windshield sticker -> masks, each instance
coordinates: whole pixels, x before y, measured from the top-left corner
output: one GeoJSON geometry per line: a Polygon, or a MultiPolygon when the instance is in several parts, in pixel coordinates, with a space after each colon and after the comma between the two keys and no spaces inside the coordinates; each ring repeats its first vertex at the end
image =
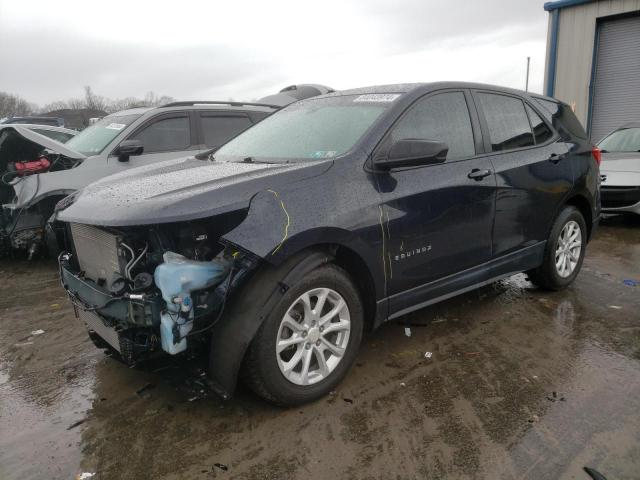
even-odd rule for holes
{"type": "Polygon", "coordinates": [[[113,123],[112,123],[107,126],[104,128],[116,130],[121,130],[127,126],[125,124],[113,123]]]}
{"type": "Polygon", "coordinates": [[[398,98],[401,94],[364,94],[366,95],[361,95],[357,97],[352,101],[356,102],[392,102],[398,98]]]}
{"type": "Polygon", "coordinates": [[[315,151],[309,155],[311,159],[312,158],[320,159],[323,158],[334,158],[337,152],[335,151],[315,151]]]}

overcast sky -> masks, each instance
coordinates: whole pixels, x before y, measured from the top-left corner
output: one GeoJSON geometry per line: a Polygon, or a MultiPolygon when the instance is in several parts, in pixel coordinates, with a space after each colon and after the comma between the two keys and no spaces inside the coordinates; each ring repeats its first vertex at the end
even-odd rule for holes
{"type": "Polygon", "coordinates": [[[39,104],[83,96],[83,85],[90,85],[97,94],[112,98],[132,96],[142,97],[149,91],[182,99],[223,99],[250,100],[273,93],[293,83],[320,83],[339,89],[387,83],[445,80],[475,81],[524,88],[527,55],[531,57],[530,90],[542,92],[547,23],[542,0],[366,0],[284,1],[236,0],[232,2],[204,1],[124,1],[0,0],[0,91],[14,93],[39,104]]]}

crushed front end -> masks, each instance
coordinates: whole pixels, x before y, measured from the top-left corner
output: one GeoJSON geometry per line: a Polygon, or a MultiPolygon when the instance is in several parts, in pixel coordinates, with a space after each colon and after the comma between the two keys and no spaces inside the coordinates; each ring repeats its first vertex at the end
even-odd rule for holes
{"type": "Polygon", "coordinates": [[[130,227],[124,230],[71,223],[65,225],[67,250],[59,256],[61,282],[73,304],[76,316],[85,324],[91,338],[97,346],[111,348],[118,352],[124,361],[130,364],[164,353],[174,355],[184,352],[196,352],[200,345],[206,345],[211,327],[221,319],[227,299],[257,266],[258,258],[219,243],[220,229],[225,230],[237,221],[232,215],[209,222],[193,222],[141,227],[130,227]]]}

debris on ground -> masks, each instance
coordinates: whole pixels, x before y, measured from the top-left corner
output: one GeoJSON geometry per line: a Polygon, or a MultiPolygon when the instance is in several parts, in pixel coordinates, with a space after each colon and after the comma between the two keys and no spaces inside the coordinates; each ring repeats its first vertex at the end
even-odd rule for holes
{"type": "Polygon", "coordinates": [[[151,389],[155,388],[155,385],[151,384],[152,383],[147,383],[142,387],[137,390],[136,391],[135,393],[139,396],[144,392],[151,389]]]}
{"type": "Polygon", "coordinates": [[[60,304],[56,303],[52,304],[49,306],[53,309],[57,309],[60,308],[60,304]]]}
{"type": "Polygon", "coordinates": [[[594,469],[588,467],[584,467],[585,472],[591,476],[593,480],[606,480],[606,477],[605,477],[600,473],[594,469]]]}
{"type": "Polygon", "coordinates": [[[609,308],[619,310],[617,309],[622,309],[622,307],[620,306],[614,305],[610,305],[609,308]]]}
{"type": "Polygon", "coordinates": [[[425,351],[424,358],[427,359],[431,359],[433,354],[432,352],[428,351],[426,353],[425,351]]]}
{"type": "Polygon", "coordinates": [[[406,385],[406,383],[405,382],[401,382],[400,385],[401,387],[405,387],[406,385]]]}
{"type": "Polygon", "coordinates": [[[22,343],[17,343],[13,346],[20,347],[26,346],[33,345],[34,342],[24,342],[22,343]]]}
{"type": "Polygon", "coordinates": [[[532,415],[532,417],[527,421],[530,423],[534,423],[539,421],[540,420],[538,416],[536,415],[532,415]]]}
{"type": "Polygon", "coordinates": [[[480,355],[481,352],[477,351],[475,352],[467,352],[466,351],[465,356],[473,356],[480,355]]]}
{"type": "Polygon", "coordinates": [[[91,478],[95,476],[95,473],[85,472],[84,472],[76,475],[76,480],[85,480],[91,478]]]}
{"type": "Polygon", "coordinates": [[[626,279],[622,281],[624,282],[623,283],[628,286],[634,286],[632,287],[639,286],[640,286],[640,281],[638,280],[630,279],[626,279]]]}
{"type": "Polygon", "coordinates": [[[344,396],[343,401],[350,404],[353,404],[353,400],[349,398],[345,397],[344,396]]]}
{"type": "Polygon", "coordinates": [[[224,471],[226,471],[228,470],[228,466],[220,463],[215,463],[214,466],[224,471]]]}
{"type": "Polygon", "coordinates": [[[445,318],[436,318],[430,323],[434,324],[446,322],[448,320],[445,318]]]}
{"type": "Polygon", "coordinates": [[[45,331],[41,329],[39,329],[37,330],[31,331],[31,334],[29,335],[35,336],[40,335],[45,333],[45,331]]]}
{"type": "Polygon", "coordinates": [[[405,327],[404,330],[405,336],[410,337],[411,337],[411,328],[409,327],[405,327]]]}
{"type": "Polygon", "coordinates": [[[72,424],[68,427],[67,426],[67,430],[70,430],[82,424],[86,421],[86,419],[82,419],[72,424]]]}

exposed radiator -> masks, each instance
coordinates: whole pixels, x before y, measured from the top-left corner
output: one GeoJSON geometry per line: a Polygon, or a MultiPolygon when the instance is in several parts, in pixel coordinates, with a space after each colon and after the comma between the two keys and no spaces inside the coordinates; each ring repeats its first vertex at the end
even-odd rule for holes
{"type": "Polygon", "coordinates": [[[115,329],[106,326],[98,315],[90,311],[85,311],[78,308],[77,311],[79,319],[85,323],[90,330],[92,330],[119,352],[121,351],[119,336],[115,329]]]}
{"type": "Polygon", "coordinates": [[[80,268],[84,273],[86,278],[99,282],[102,278],[106,283],[107,287],[111,285],[112,281],[117,277],[121,277],[121,268],[118,254],[119,242],[119,238],[112,234],[103,230],[91,226],[80,224],[71,224],[70,226],[78,261],[80,268]]]}

